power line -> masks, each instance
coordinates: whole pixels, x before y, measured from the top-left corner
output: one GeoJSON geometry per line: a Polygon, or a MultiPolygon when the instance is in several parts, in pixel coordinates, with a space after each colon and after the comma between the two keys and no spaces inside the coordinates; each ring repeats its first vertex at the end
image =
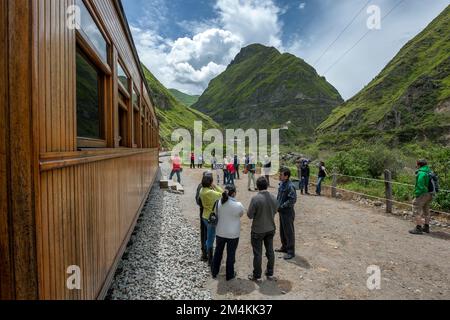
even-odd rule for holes
{"type": "MultiPolygon", "coordinates": [[[[356,43],[341,56],[324,72],[324,76],[332,69],[333,69],[335,65],[336,65],[349,53],[369,34],[372,30],[369,29],[356,43]]],[[[402,4],[405,0],[400,0],[381,20],[382,21],[384,21],[396,8],[402,4]]]]}
{"type": "Polygon", "coordinates": [[[357,13],[353,18],[341,32],[337,37],[326,49],[314,63],[315,66],[317,66],[317,64],[325,55],[333,46],[341,37],[354,22],[361,13],[369,4],[372,0],[369,0],[357,13]]]}

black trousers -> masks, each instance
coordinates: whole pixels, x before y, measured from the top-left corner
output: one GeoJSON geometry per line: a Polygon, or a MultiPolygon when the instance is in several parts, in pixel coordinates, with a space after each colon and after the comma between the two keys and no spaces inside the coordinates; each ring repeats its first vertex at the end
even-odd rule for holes
{"type": "Polygon", "coordinates": [[[294,208],[287,208],[289,209],[284,209],[279,213],[280,219],[280,234],[282,245],[282,250],[286,251],[289,254],[295,255],[295,229],[294,225],[295,217],[295,213],[294,208]]]}
{"type": "Polygon", "coordinates": [[[253,265],[254,270],[253,272],[253,276],[258,279],[262,277],[262,250],[264,245],[266,252],[266,256],[268,260],[267,268],[266,273],[267,276],[274,276],[275,256],[273,246],[273,240],[275,235],[275,231],[266,233],[252,233],[251,238],[251,242],[253,249],[254,256],[253,265]]]}
{"type": "Polygon", "coordinates": [[[305,176],[302,176],[300,180],[300,188],[302,193],[304,191],[307,195],[309,192],[309,177],[305,176]]]}
{"type": "Polygon", "coordinates": [[[235,260],[236,253],[239,242],[239,238],[235,239],[230,239],[224,238],[217,236],[216,239],[216,247],[213,261],[212,270],[212,274],[215,278],[219,274],[224,252],[225,246],[227,247],[226,273],[226,280],[228,281],[234,278],[235,274],[234,268],[235,260]]]}
{"type": "Polygon", "coordinates": [[[200,225],[201,243],[201,249],[203,253],[206,253],[207,249],[206,249],[207,231],[207,229],[203,222],[203,208],[201,208],[200,211],[200,225]]]}

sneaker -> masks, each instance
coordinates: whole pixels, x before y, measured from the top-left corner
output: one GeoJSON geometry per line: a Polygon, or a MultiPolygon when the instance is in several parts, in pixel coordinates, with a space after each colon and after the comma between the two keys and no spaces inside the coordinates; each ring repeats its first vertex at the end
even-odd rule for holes
{"type": "Polygon", "coordinates": [[[423,234],[423,230],[421,226],[417,226],[414,230],[409,231],[410,234],[417,235],[421,235],[423,234]]]}
{"type": "Polygon", "coordinates": [[[248,276],[248,280],[253,281],[257,283],[262,283],[262,278],[257,278],[252,274],[248,276]]]}
{"type": "Polygon", "coordinates": [[[295,255],[290,254],[286,254],[284,257],[284,260],[291,260],[296,257],[295,256],[295,255]]]}
{"type": "Polygon", "coordinates": [[[429,234],[430,234],[430,226],[428,225],[424,225],[424,227],[422,229],[423,232],[429,234]]]}
{"type": "Polygon", "coordinates": [[[274,282],[278,281],[278,278],[272,275],[267,275],[266,273],[266,277],[268,281],[276,281],[274,282]]]}

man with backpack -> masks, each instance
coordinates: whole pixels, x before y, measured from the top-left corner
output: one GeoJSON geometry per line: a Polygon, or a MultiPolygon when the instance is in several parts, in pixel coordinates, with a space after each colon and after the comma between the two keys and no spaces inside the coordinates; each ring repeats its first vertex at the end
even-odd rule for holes
{"type": "Polygon", "coordinates": [[[426,160],[419,160],[417,163],[416,181],[415,190],[415,198],[413,204],[413,214],[416,224],[416,228],[410,231],[411,234],[420,235],[424,233],[430,233],[430,223],[431,217],[430,206],[433,199],[433,195],[439,191],[438,180],[437,176],[430,169],[426,160]]]}
{"type": "Polygon", "coordinates": [[[303,159],[300,163],[299,170],[300,188],[302,196],[304,194],[309,195],[309,186],[310,172],[309,161],[305,159],[303,159]]]}

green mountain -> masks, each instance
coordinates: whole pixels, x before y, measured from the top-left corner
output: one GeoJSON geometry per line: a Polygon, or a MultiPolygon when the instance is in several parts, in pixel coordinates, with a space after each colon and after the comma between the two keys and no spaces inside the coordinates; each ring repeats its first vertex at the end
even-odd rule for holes
{"type": "Polygon", "coordinates": [[[198,95],[189,95],[182,92],[176,89],[169,89],[169,92],[180,102],[185,105],[189,107],[196,103],[198,100],[200,96],[198,95]]]}
{"type": "Polygon", "coordinates": [[[429,141],[450,145],[450,5],[422,32],[402,48],[396,56],[373,81],[354,97],[338,108],[318,127],[319,143],[324,147],[333,145],[350,146],[358,142],[379,142],[391,145],[397,145],[410,142],[429,141]]]}
{"type": "Polygon", "coordinates": [[[157,117],[160,122],[160,133],[162,146],[168,148],[169,148],[175,144],[171,140],[171,135],[174,130],[182,128],[187,129],[192,132],[195,121],[202,121],[204,130],[215,128],[221,129],[219,125],[209,117],[198,111],[184,105],[177,100],[154,76],[143,64],[142,66],[146,78],[152,91],[151,94],[156,106],[157,117]]]}
{"type": "Polygon", "coordinates": [[[215,121],[228,128],[258,129],[263,128],[281,128],[287,125],[289,129],[283,132],[283,143],[294,143],[300,137],[310,136],[321,122],[327,118],[333,109],[343,102],[339,92],[302,59],[288,53],[282,54],[276,49],[255,44],[243,48],[223,73],[211,81],[208,88],[192,107],[212,117],[215,121]]]}

